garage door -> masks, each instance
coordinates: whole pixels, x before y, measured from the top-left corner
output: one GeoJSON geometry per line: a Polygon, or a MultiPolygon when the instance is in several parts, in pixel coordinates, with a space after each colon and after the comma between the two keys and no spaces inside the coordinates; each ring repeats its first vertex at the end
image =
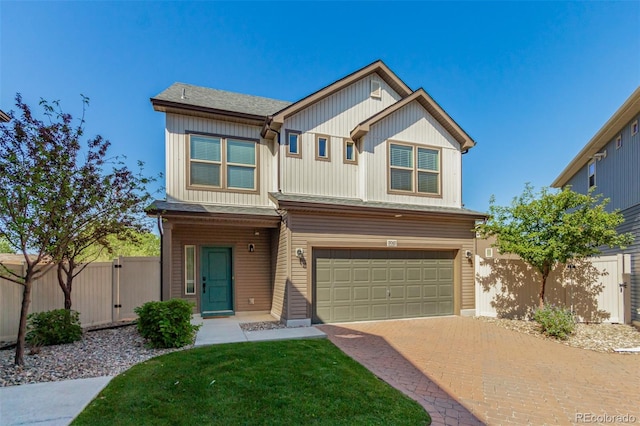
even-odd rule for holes
{"type": "Polygon", "coordinates": [[[453,314],[454,297],[453,284],[453,252],[378,250],[324,250],[314,250],[314,283],[315,287],[314,322],[321,323],[407,318],[415,317],[447,315],[453,314]]]}

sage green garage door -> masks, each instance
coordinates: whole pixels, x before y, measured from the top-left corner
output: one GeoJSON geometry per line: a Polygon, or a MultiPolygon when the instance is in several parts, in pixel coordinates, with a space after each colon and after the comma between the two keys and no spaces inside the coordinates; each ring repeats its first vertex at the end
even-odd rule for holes
{"type": "Polygon", "coordinates": [[[314,250],[314,283],[315,289],[314,322],[323,323],[408,318],[414,317],[452,315],[454,310],[453,252],[378,250],[323,250],[314,250]]]}

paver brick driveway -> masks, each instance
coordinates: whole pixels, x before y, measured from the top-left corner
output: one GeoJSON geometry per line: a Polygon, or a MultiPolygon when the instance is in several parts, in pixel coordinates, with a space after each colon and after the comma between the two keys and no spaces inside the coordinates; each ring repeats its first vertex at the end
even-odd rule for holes
{"type": "Polygon", "coordinates": [[[558,425],[587,423],[588,417],[609,424],[621,424],[626,419],[614,417],[620,415],[640,423],[640,356],[635,354],[606,354],[571,347],[502,328],[490,323],[471,318],[447,317],[423,319],[325,325],[319,326],[337,346],[381,378],[422,404],[432,416],[434,425],[509,424],[558,425]]]}

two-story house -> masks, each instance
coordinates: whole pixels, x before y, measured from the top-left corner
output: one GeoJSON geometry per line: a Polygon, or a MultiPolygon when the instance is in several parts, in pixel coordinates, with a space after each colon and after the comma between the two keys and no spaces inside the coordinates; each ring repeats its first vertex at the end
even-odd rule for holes
{"type": "Polygon", "coordinates": [[[155,110],[166,113],[166,200],[154,202],[149,212],[163,218],[162,257],[162,297],[192,300],[203,317],[228,315],[248,311],[266,311],[290,325],[474,313],[473,221],[485,215],[462,208],[462,157],[476,142],[422,89],[412,90],[381,61],[377,61],[293,103],[176,83],[150,100],[155,110]]]}
{"type": "MultiPolygon", "coordinates": [[[[631,317],[633,321],[640,322],[640,136],[639,131],[640,109],[640,86],[632,94],[567,166],[551,185],[558,188],[570,185],[575,192],[586,193],[592,188],[611,200],[606,209],[610,211],[615,209],[620,210],[626,221],[619,227],[618,232],[631,232],[635,237],[635,241],[623,251],[631,255],[631,281],[630,285],[631,317]]],[[[604,248],[604,254],[613,254],[621,252],[620,250],[604,248]]]]}

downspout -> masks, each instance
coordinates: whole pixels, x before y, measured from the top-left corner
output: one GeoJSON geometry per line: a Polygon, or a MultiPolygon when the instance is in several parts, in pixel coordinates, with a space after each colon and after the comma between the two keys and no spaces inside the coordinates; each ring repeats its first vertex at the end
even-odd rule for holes
{"type": "Polygon", "coordinates": [[[271,129],[277,134],[277,192],[281,192],[281,158],[280,154],[281,144],[281,135],[280,131],[275,130],[271,129]]]}
{"type": "Polygon", "coordinates": [[[159,232],[161,239],[160,244],[161,242],[160,249],[160,301],[163,301],[163,244],[163,239],[164,237],[163,232],[162,221],[162,217],[159,213],[157,216],[157,224],[159,232]]]}

